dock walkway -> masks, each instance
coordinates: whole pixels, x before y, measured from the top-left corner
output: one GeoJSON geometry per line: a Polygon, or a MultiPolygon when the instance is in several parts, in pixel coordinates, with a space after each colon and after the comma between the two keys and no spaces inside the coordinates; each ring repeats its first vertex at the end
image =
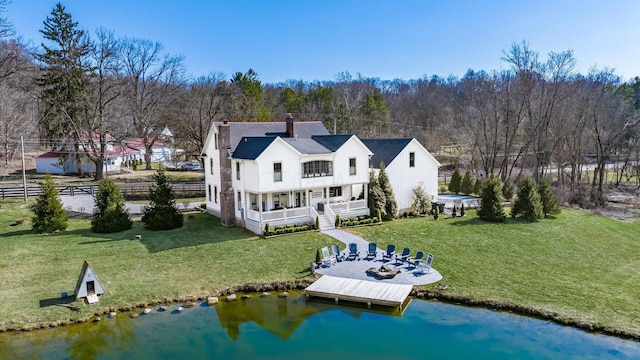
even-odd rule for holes
{"type": "Polygon", "coordinates": [[[365,303],[369,306],[372,304],[397,307],[401,310],[404,303],[412,290],[412,285],[386,283],[379,283],[363,280],[337,277],[324,275],[305,289],[307,298],[311,296],[333,299],[337,302],[342,300],[365,303]]]}

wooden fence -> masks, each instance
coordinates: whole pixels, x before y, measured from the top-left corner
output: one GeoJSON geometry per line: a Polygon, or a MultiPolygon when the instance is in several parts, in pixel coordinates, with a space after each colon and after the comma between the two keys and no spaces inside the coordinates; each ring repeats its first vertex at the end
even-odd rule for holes
{"type": "MultiPolygon", "coordinates": [[[[180,198],[205,197],[205,183],[173,183],[172,188],[175,196],[180,198]]],[[[145,184],[119,184],[120,190],[126,199],[143,198],[148,197],[151,183],[145,184]]],[[[56,186],[60,195],[72,196],[79,195],[94,195],[97,191],[97,185],[84,185],[80,186],[72,185],[67,186],[56,186]]],[[[0,199],[13,198],[20,198],[24,197],[24,187],[0,187],[0,199]]],[[[27,187],[27,197],[34,197],[39,196],[43,190],[39,187],[27,187]]]]}

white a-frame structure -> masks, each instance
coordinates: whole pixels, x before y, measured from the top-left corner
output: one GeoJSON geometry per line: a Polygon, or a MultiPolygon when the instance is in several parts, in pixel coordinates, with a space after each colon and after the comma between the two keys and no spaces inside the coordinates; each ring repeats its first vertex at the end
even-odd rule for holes
{"type": "Polygon", "coordinates": [[[75,293],[76,299],[86,297],[88,302],[91,303],[98,302],[98,295],[104,294],[104,290],[97,278],[92,269],[86,260],[85,260],[81,270],[79,276],[75,289],[75,293]]]}

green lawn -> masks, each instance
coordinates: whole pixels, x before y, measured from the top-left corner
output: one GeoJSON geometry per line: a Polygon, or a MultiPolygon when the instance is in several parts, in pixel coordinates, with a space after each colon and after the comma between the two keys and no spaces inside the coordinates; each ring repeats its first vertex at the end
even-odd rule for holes
{"type": "MultiPolygon", "coordinates": [[[[0,328],[20,328],[24,325],[86,317],[95,312],[167,298],[201,297],[231,286],[310,278],[308,268],[317,248],[334,243],[332,239],[315,232],[264,239],[242,229],[221,227],[217,217],[196,213],[186,220],[183,228],[164,232],[146,232],[137,218],[132,230],[116,234],[101,235],[90,233],[88,220],[73,220],[67,232],[48,235],[32,234],[28,206],[16,200],[0,201],[0,328]],[[72,292],[84,258],[88,260],[108,293],[97,305],[85,306],[79,314],[57,306],[41,307],[41,302],[58,297],[62,291],[72,292]],[[20,217],[28,221],[21,226],[8,226],[20,217]],[[142,241],[133,240],[136,234],[142,234],[142,241]]],[[[434,267],[444,275],[442,282],[449,287],[442,292],[455,296],[529,307],[559,314],[564,318],[640,335],[640,317],[636,308],[640,297],[640,222],[624,223],[586,212],[565,209],[558,218],[530,224],[510,220],[503,224],[490,224],[476,220],[473,210],[464,218],[433,220],[429,218],[401,219],[378,226],[364,227],[351,230],[383,247],[392,242],[401,250],[404,246],[435,254],[434,267]]],[[[421,288],[438,291],[433,284],[421,288]]]]}
{"type": "MultiPolygon", "coordinates": [[[[559,314],[564,318],[640,334],[640,314],[637,309],[640,298],[640,222],[624,223],[587,212],[564,209],[557,219],[547,219],[531,224],[509,219],[505,224],[490,224],[477,219],[474,211],[469,211],[467,217],[435,221],[431,218],[399,219],[385,225],[353,229],[355,233],[370,241],[376,241],[381,248],[392,242],[400,249],[410,246],[413,255],[418,249],[434,254],[434,266],[444,277],[442,283],[449,285],[446,292],[452,295],[527,307],[559,314]]],[[[434,289],[432,285],[423,289],[434,289]]]]}
{"type": "Polygon", "coordinates": [[[94,312],[166,298],[184,298],[188,296],[205,296],[234,285],[294,280],[310,276],[309,264],[315,257],[316,249],[334,243],[331,239],[315,232],[264,239],[243,229],[221,227],[218,217],[194,212],[192,218],[186,217],[184,227],[176,230],[157,232],[145,231],[137,218],[132,230],[114,234],[95,234],[90,231],[90,220],[72,220],[67,232],[48,235],[37,235],[31,232],[29,207],[17,201],[2,201],[0,206],[0,328],[20,328],[26,323],[34,324],[45,322],[86,317],[94,312]],[[58,306],[40,307],[41,301],[60,297],[62,290],[72,293],[84,259],[88,260],[108,295],[101,297],[98,305],[84,306],[79,314],[58,306]],[[8,226],[20,217],[28,221],[21,226],[8,226]],[[136,234],[142,234],[142,241],[133,240],[136,234]]]}

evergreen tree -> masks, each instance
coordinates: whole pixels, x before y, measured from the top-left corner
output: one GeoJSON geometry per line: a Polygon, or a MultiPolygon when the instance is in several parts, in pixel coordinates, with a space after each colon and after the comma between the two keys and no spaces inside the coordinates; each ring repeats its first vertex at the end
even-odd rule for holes
{"type": "Polygon", "coordinates": [[[542,180],[538,185],[538,191],[542,205],[544,217],[548,217],[550,215],[555,215],[560,214],[561,210],[558,204],[558,201],[556,197],[551,188],[551,186],[548,181],[542,180]]]}
{"type": "Polygon", "coordinates": [[[40,233],[59,231],[64,231],[68,226],[68,217],[58,196],[58,191],[51,175],[47,173],[40,185],[42,192],[38,197],[35,206],[35,215],[32,219],[32,228],[35,232],[40,233]]]}
{"type": "Polygon", "coordinates": [[[480,190],[481,203],[477,213],[480,219],[491,222],[504,222],[505,218],[501,196],[502,184],[499,178],[491,174],[484,182],[483,180],[481,191],[480,190]]]}
{"type": "Polygon", "coordinates": [[[131,229],[133,223],[129,216],[128,212],[125,207],[125,203],[124,198],[117,184],[111,179],[103,179],[98,184],[98,191],[96,195],[96,205],[93,216],[92,225],[92,231],[99,233],[109,233],[118,232],[131,229]]]}
{"type": "Polygon", "coordinates": [[[141,221],[145,223],[146,227],[151,230],[167,230],[182,227],[183,223],[183,216],[177,209],[173,192],[163,169],[161,167],[153,176],[155,184],[150,188],[150,205],[144,207],[144,214],[141,221]]]}
{"type": "Polygon", "coordinates": [[[454,193],[457,194],[460,192],[461,182],[461,176],[458,170],[459,169],[455,169],[451,177],[450,182],[448,188],[449,191],[454,193]]]}
{"type": "Polygon", "coordinates": [[[430,205],[431,199],[429,195],[424,188],[424,187],[421,183],[412,189],[412,193],[413,193],[411,206],[417,211],[421,213],[425,213],[430,205]]]}
{"type": "Polygon", "coordinates": [[[385,210],[386,198],[384,193],[380,187],[376,176],[373,170],[370,170],[369,174],[368,195],[368,206],[371,214],[376,214],[380,211],[381,216],[385,216],[385,210]]]}
{"type": "Polygon", "coordinates": [[[472,191],[473,194],[480,195],[482,186],[482,179],[477,178],[474,183],[472,191]]]}
{"type": "Polygon", "coordinates": [[[507,179],[504,184],[502,190],[502,195],[505,200],[509,201],[513,198],[515,189],[513,183],[508,179],[507,179]]]}
{"type": "Polygon", "coordinates": [[[380,188],[383,192],[385,196],[385,209],[386,217],[384,217],[384,220],[390,220],[396,217],[398,212],[398,207],[393,191],[392,187],[386,174],[385,167],[384,163],[380,163],[380,170],[378,176],[378,183],[380,188]]]}
{"type": "Polygon", "coordinates": [[[532,179],[527,177],[520,182],[518,190],[517,198],[512,207],[511,212],[511,216],[514,218],[521,218],[531,222],[535,222],[542,218],[543,215],[542,210],[542,204],[535,183],[532,179]]]}
{"type": "Polygon", "coordinates": [[[471,193],[472,193],[474,184],[473,182],[473,178],[471,173],[468,169],[465,173],[460,186],[460,192],[463,194],[467,195],[471,193]]]}
{"type": "Polygon", "coordinates": [[[70,131],[79,131],[74,126],[85,111],[83,98],[90,83],[90,75],[91,67],[87,60],[91,50],[91,45],[84,31],[78,29],[78,23],[73,21],[71,16],[59,2],[44,22],[44,30],[40,30],[46,40],[49,40],[52,46],[42,45],[44,52],[35,55],[43,66],[37,82],[41,89],[39,98],[43,105],[43,113],[39,128],[46,138],[58,138],[70,131]]]}

